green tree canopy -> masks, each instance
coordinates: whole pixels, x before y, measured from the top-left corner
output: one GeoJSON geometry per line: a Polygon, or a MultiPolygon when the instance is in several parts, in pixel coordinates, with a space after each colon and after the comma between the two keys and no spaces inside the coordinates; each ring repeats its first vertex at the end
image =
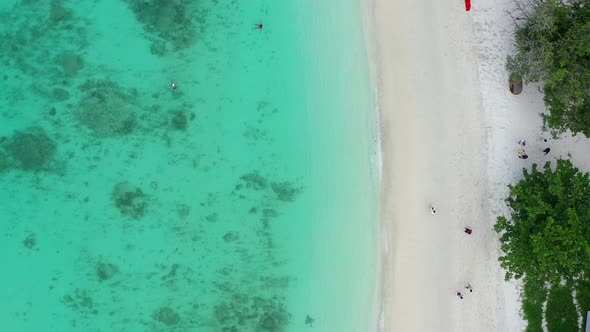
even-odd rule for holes
{"type": "Polygon", "coordinates": [[[501,266],[507,270],[506,279],[514,278],[518,279],[525,275],[536,279],[557,282],[563,279],[570,280],[575,279],[590,266],[590,182],[588,173],[582,173],[567,160],[558,160],[554,171],[549,162],[545,163],[544,172],[537,171],[537,165],[533,164],[531,171],[523,170],[524,178],[515,185],[509,185],[510,194],[506,201],[510,210],[510,217],[499,216],[494,228],[501,236],[501,248],[504,255],[500,257],[501,266]]]}
{"type": "Polygon", "coordinates": [[[516,24],[515,35],[517,55],[508,58],[507,67],[513,76],[522,77],[525,82],[544,82],[545,103],[549,112],[543,115],[544,125],[556,135],[568,129],[575,134],[580,132],[590,138],[590,6],[587,1],[577,0],[564,1],[556,0],[532,0],[530,6],[520,6],[514,18],[516,24]]]}

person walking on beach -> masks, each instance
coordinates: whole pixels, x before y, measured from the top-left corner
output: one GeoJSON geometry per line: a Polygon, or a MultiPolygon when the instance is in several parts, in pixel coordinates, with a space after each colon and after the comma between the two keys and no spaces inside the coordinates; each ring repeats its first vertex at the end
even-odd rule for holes
{"type": "Polygon", "coordinates": [[[546,155],[550,152],[550,148],[548,147],[543,150],[543,151],[545,154],[546,155]]]}
{"type": "Polygon", "coordinates": [[[468,282],[467,285],[464,287],[470,291],[468,292],[473,292],[473,288],[472,287],[468,282]]]}
{"type": "Polygon", "coordinates": [[[436,214],[436,210],[432,205],[431,210],[431,214],[434,215],[436,214]]]}
{"type": "Polygon", "coordinates": [[[460,299],[462,300],[463,298],[463,296],[461,292],[457,291],[456,296],[460,299]]]}
{"type": "Polygon", "coordinates": [[[466,227],[464,231],[466,234],[471,235],[472,233],[472,229],[466,227]]]}

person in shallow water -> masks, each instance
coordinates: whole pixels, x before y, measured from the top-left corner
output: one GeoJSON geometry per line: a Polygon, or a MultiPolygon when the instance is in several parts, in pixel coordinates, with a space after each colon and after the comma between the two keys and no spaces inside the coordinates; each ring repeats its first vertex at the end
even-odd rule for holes
{"type": "Polygon", "coordinates": [[[313,327],[313,322],[314,324],[315,319],[310,316],[311,315],[306,315],[305,324],[311,326],[309,327],[313,327]]]}
{"type": "Polygon", "coordinates": [[[170,85],[172,88],[173,89],[177,89],[177,83],[176,83],[172,81],[170,81],[170,85]]]}
{"type": "Polygon", "coordinates": [[[259,29],[257,30],[261,31],[263,30],[263,23],[261,22],[256,24],[255,25],[255,29],[259,29]]]}

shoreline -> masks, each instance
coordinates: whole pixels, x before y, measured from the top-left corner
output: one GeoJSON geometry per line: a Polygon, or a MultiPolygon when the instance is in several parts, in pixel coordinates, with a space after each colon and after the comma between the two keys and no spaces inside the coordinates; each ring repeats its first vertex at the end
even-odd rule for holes
{"type": "Polygon", "coordinates": [[[370,160],[373,174],[377,191],[376,193],[379,200],[377,213],[379,217],[378,224],[376,228],[376,251],[375,281],[373,291],[373,300],[371,313],[367,331],[383,331],[384,318],[382,294],[383,286],[382,257],[383,246],[387,244],[387,240],[384,235],[380,209],[382,179],[383,175],[383,155],[381,137],[380,108],[380,99],[379,95],[380,83],[377,58],[378,54],[377,47],[375,11],[376,0],[359,0],[360,11],[363,34],[367,56],[367,64],[369,71],[369,81],[373,92],[371,114],[370,119],[372,120],[370,124],[373,142],[370,160]]]}

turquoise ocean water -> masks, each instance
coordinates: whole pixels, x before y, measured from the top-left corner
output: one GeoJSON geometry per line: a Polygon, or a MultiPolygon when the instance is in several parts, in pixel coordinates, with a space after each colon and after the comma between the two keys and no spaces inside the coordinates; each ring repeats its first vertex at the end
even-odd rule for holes
{"type": "Polygon", "coordinates": [[[370,82],[358,0],[318,1],[307,0],[197,1],[185,0],[5,1],[0,2],[0,193],[0,214],[2,271],[0,275],[0,331],[369,331],[374,325],[377,251],[378,187],[372,162],[374,146],[372,86],[370,82]]]}

